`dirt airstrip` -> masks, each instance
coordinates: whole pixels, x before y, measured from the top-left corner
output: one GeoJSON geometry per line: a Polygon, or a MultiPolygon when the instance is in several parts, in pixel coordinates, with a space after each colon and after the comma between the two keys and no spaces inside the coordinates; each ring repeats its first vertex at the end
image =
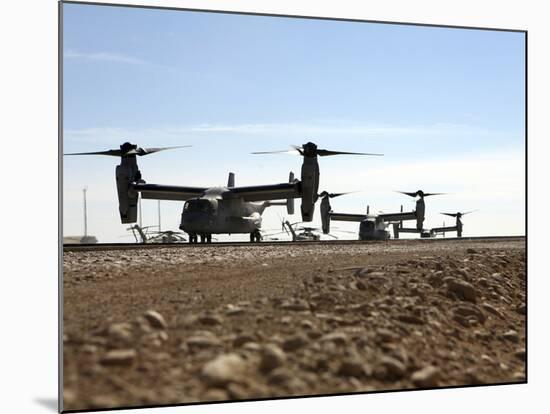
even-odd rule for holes
{"type": "Polygon", "coordinates": [[[512,240],[482,240],[410,241],[345,244],[314,244],[262,246],[213,246],[95,251],[65,251],[63,261],[63,368],[64,410],[264,398],[297,395],[326,394],[478,384],[525,382],[525,328],[526,300],[525,239],[512,240]]]}

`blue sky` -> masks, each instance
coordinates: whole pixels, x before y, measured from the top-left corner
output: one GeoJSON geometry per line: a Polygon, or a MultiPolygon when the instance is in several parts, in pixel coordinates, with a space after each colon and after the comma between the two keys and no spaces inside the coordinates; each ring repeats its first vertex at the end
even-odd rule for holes
{"type": "MultiPolygon", "coordinates": [[[[325,148],[385,153],[381,158],[342,157],[321,159],[321,185],[331,191],[360,190],[364,191],[332,202],[337,211],[362,212],[367,203],[385,211],[414,206],[392,190],[452,192],[428,205],[429,224],[440,225],[443,218],[437,212],[478,209],[464,229],[471,234],[524,234],[524,34],[519,33],[192,12],[64,4],[64,152],[115,148],[127,139],[144,146],[188,144],[194,147],[140,158],[141,169],[147,182],[188,185],[224,185],[228,171],[236,171],[238,185],[283,182],[291,169],[299,173],[300,158],[289,156],[251,156],[250,151],[279,149],[313,140],[325,148]]],[[[102,241],[112,241],[126,231],[118,220],[114,174],[115,158],[64,158],[64,234],[82,233],[81,187],[88,186],[90,229],[102,241]]],[[[176,228],[182,203],[162,202],[166,226],[176,228]]],[[[277,227],[278,214],[286,215],[283,208],[265,212],[265,227],[277,227]]],[[[144,218],[156,222],[156,202],[144,202],[144,218]]],[[[358,225],[343,223],[342,228],[355,229],[358,225]]]]}

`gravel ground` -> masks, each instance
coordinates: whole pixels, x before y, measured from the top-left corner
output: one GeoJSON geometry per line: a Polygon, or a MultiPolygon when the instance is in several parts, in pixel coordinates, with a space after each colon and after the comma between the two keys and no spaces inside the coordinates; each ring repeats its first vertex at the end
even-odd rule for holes
{"type": "Polygon", "coordinates": [[[501,241],[387,242],[349,245],[219,246],[98,251],[72,251],[64,253],[64,336],[63,340],[64,410],[197,402],[202,401],[255,399],[268,397],[519,382],[525,382],[525,240],[501,241]]]}

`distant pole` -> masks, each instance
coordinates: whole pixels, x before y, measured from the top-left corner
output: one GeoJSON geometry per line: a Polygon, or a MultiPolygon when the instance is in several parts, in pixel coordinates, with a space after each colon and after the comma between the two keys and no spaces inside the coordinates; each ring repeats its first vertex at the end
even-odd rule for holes
{"type": "Polygon", "coordinates": [[[159,233],[161,230],[161,213],[160,204],[160,200],[158,200],[158,221],[159,233]]]}
{"type": "Polygon", "coordinates": [[[84,235],[86,238],[87,234],[87,199],[86,197],[87,187],[84,187],[83,189],[83,193],[84,211],[84,235]]]}
{"type": "Polygon", "coordinates": [[[138,201],[139,200],[138,208],[139,212],[139,225],[141,229],[142,227],[142,207],[141,200],[141,196],[139,193],[138,197],[139,197],[138,201]]]}

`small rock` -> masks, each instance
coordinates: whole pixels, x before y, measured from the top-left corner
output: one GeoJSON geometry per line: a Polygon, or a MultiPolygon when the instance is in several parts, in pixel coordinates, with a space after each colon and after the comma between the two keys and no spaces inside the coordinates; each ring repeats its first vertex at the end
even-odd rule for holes
{"type": "Polygon", "coordinates": [[[242,335],[237,336],[233,342],[233,346],[236,347],[240,347],[245,344],[250,342],[254,342],[254,338],[251,336],[246,334],[242,334],[242,335]]]}
{"type": "Polygon", "coordinates": [[[240,315],[244,313],[245,313],[245,309],[237,306],[232,305],[228,305],[226,310],[225,313],[228,316],[233,316],[240,315]]]}
{"type": "Polygon", "coordinates": [[[250,397],[250,393],[246,388],[239,384],[233,383],[229,383],[226,388],[227,388],[227,392],[231,400],[242,400],[250,397]]]}
{"type": "Polygon", "coordinates": [[[213,314],[210,314],[199,317],[198,320],[201,324],[209,326],[220,325],[221,325],[223,321],[222,320],[220,316],[213,314]]]}
{"type": "Polygon", "coordinates": [[[151,325],[153,327],[157,329],[166,329],[167,325],[162,315],[159,313],[153,310],[149,310],[143,315],[151,325]]]}
{"type": "Polygon", "coordinates": [[[272,385],[283,385],[290,382],[292,380],[293,376],[291,372],[287,369],[283,367],[279,367],[279,368],[274,369],[270,374],[267,380],[268,383],[272,385]]]}
{"type": "Polygon", "coordinates": [[[503,339],[516,343],[518,343],[520,339],[519,335],[516,331],[512,330],[508,330],[510,331],[505,332],[502,336],[503,339]]]}
{"type": "Polygon", "coordinates": [[[261,371],[268,372],[285,364],[287,358],[285,352],[280,348],[276,345],[272,344],[268,344],[262,349],[260,367],[261,371]]]}
{"type": "Polygon", "coordinates": [[[307,320],[302,320],[300,324],[303,329],[308,330],[310,331],[315,329],[315,326],[311,321],[307,320]]]}
{"type": "Polygon", "coordinates": [[[106,353],[101,360],[102,365],[115,366],[127,366],[131,365],[137,356],[137,352],[133,349],[123,349],[119,350],[112,350],[106,353]]]}
{"type": "Polygon", "coordinates": [[[107,334],[111,340],[118,342],[123,342],[127,343],[132,342],[133,338],[132,329],[132,325],[128,323],[117,323],[109,326],[108,331],[107,329],[107,334]]]}
{"type": "Polygon", "coordinates": [[[399,321],[411,324],[424,324],[424,321],[420,318],[414,315],[410,314],[401,314],[396,317],[399,321]]]}
{"type": "Polygon", "coordinates": [[[359,360],[353,359],[349,359],[341,362],[336,374],[343,376],[348,377],[360,377],[365,375],[365,369],[363,365],[359,360]]]}
{"type": "Polygon", "coordinates": [[[411,377],[411,381],[418,387],[434,387],[438,386],[438,382],[440,374],[440,370],[436,367],[429,365],[413,373],[411,377]]]}
{"type": "Polygon", "coordinates": [[[395,341],[398,337],[396,334],[389,330],[384,328],[381,328],[376,331],[376,335],[375,337],[377,341],[385,343],[387,342],[391,342],[395,341]]]}
{"type": "Polygon", "coordinates": [[[469,317],[473,317],[481,323],[485,323],[486,317],[480,309],[474,305],[467,304],[461,304],[453,307],[453,314],[468,318],[469,317]]]}
{"type": "Polygon", "coordinates": [[[343,332],[332,332],[321,337],[320,340],[322,342],[332,342],[336,344],[336,345],[340,345],[342,346],[347,344],[348,340],[348,336],[343,332]]]}
{"type": "Polygon", "coordinates": [[[283,343],[283,349],[286,351],[293,351],[303,347],[303,346],[307,345],[309,341],[307,336],[299,333],[291,337],[286,339],[283,343]]]}
{"type": "Polygon", "coordinates": [[[449,278],[446,280],[447,286],[447,291],[453,294],[461,300],[463,300],[475,303],[478,296],[477,291],[470,283],[463,281],[458,280],[454,278],[449,278]]]}
{"type": "Polygon", "coordinates": [[[285,310],[298,311],[303,311],[310,310],[310,307],[308,302],[304,300],[300,299],[297,299],[293,301],[284,302],[280,307],[285,310]]]}
{"type": "Polygon", "coordinates": [[[389,357],[383,357],[379,363],[375,368],[374,372],[374,376],[378,379],[383,380],[396,380],[401,379],[405,375],[406,369],[405,365],[396,359],[389,357]]]}
{"type": "Polygon", "coordinates": [[[482,305],[484,309],[500,318],[504,318],[503,314],[490,304],[486,302],[484,302],[483,305],[482,305]]]}
{"type": "Polygon", "coordinates": [[[222,386],[230,382],[238,382],[242,380],[247,368],[247,363],[242,357],[234,353],[221,355],[204,365],[201,371],[201,377],[209,386],[222,386]]]}
{"type": "Polygon", "coordinates": [[[203,400],[206,401],[220,401],[226,400],[230,399],[226,391],[221,389],[215,388],[214,388],[207,390],[207,391],[203,396],[203,400]]]}
{"type": "Polygon", "coordinates": [[[216,347],[220,347],[222,344],[219,339],[209,332],[204,332],[190,337],[186,342],[188,349],[200,349],[216,347]]]}
{"type": "Polygon", "coordinates": [[[520,348],[522,349],[517,350],[514,354],[515,357],[523,361],[527,360],[526,359],[526,352],[525,348],[520,348]]]}

